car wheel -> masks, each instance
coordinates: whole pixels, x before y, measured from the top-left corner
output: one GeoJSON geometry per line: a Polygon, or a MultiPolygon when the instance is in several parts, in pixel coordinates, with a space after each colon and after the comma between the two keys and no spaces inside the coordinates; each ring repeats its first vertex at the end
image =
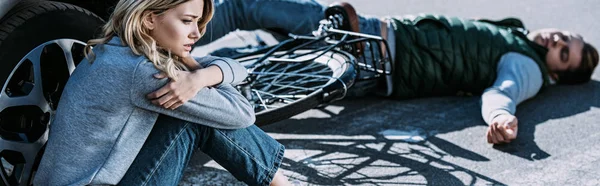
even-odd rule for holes
{"type": "Polygon", "coordinates": [[[0,168],[3,185],[30,185],[48,137],[48,130],[65,84],[75,67],[83,58],[83,50],[86,41],[94,37],[103,23],[102,19],[87,10],[70,4],[48,1],[30,0],[32,1],[22,1],[10,10],[0,21],[0,81],[2,86],[0,90],[0,158],[2,162],[0,168]]]}

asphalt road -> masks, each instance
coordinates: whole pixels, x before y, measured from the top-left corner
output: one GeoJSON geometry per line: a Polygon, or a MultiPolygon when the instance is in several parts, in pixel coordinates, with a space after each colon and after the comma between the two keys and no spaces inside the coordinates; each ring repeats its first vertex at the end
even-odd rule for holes
{"type": "MultiPolygon", "coordinates": [[[[486,126],[480,116],[479,97],[448,97],[398,101],[375,97],[343,100],[323,108],[310,110],[290,119],[262,128],[287,147],[282,167],[285,175],[299,185],[517,185],[600,185],[600,82],[600,70],[596,69],[591,83],[575,86],[555,86],[544,89],[536,97],[521,104],[516,115],[519,119],[519,138],[510,144],[494,146],[487,144],[484,137],[486,126]]],[[[564,1],[492,1],[470,0],[455,1],[443,0],[349,0],[359,12],[381,17],[382,16],[424,13],[435,13],[467,17],[498,19],[510,16],[521,18],[530,29],[552,27],[574,31],[583,35],[585,40],[600,47],[600,12],[600,2],[592,0],[564,1]]],[[[180,185],[244,185],[200,152],[191,163],[180,185]]]]}

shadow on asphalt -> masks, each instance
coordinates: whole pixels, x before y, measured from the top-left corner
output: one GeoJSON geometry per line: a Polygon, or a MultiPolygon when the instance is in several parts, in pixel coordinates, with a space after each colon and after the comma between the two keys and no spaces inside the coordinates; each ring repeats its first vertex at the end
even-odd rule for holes
{"type": "MultiPolygon", "coordinates": [[[[423,184],[422,181],[410,182],[410,178],[408,182],[389,181],[395,178],[420,176],[429,185],[459,185],[481,183],[504,185],[498,181],[442,159],[447,156],[464,158],[473,161],[490,161],[486,157],[437,137],[436,135],[459,131],[478,125],[485,125],[480,116],[479,97],[449,97],[399,101],[376,98],[366,98],[346,100],[333,104],[347,108],[337,114],[325,108],[318,109],[332,118],[315,118],[291,119],[263,128],[266,132],[303,135],[368,136],[373,137],[368,139],[329,138],[323,139],[300,138],[290,139],[277,139],[290,150],[315,150],[320,152],[304,159],[285,159],[282,168],[300,174],[308,184],[328,185],[347,184],[423,184]],[[381,134],[381,130],[388,128],[398,129],[404,131],[418,131],[427,137],[422,141],[410,142],[403,140],[391,140],[381,134]],[[403,171],[389,171],[385,174],[370,174],[363,170],[382,170],[382,169],[403,171]],[[322,170],[335,169],[335,167],[342,167],[338,173],[323,173],[322,170]],[[457,171],[468,176],[457,177],[457,171]]],[[[546,88],[534,99],[525,102],[518,107],[519,129],[519,138],[508,145],[494,145],[495,149],[532,161],[546,158],[551,156],[536,144],[534,135],[536,126],[549,120],[572,116],[587,111],[592,107],[600,107],[600,82],[592,81],[583,85],[567,86],[554,86],[546,88]]]]}
{"type": "Polygon", "coordinates": [[[457,157],[477,161],[490,161],[486,157],[437,137],[434,135],[460,130],[477,125],[484,125],[483,121],[479,121],[479,101],[473,97],[461,98],[438,98],[402,101],[389,100],[380,98],[366,98],[347,100],[332,105],[347,108],[337,114],[325,108],[317,109],[332,118],[317,118],[291,119],[263,128],[267,132],[289,135],[297,135],[301,137],[290,139],[275,138],[286,147],[288,152],[295,150],[304,151],[320,151],[305,158],[285,159],[281,167],[301,175],[296,177],[292,175],[292,179],[298,179],[310,184],[323,185],[360,184],[445,185],[460,185],[480,183],[503,185],[502,183],[491,178],[450,162],[443,160],[444,157],[457,157]],[[414,137],[423,137],[424,140],[419,140],[408,142],[404,139],[394,139],[381,133],[385,129],[391,129],[416,133],[414,137]],[[314,140],[310,135],[324,136],[314,140]],[[459,179],[456,175],[463,175],[459,179]]]}
{"type": "MultiPolygon", "coordinates": [[[[396,143],[404,143],[404,141],[380,139],[372,140],[317,140],[310,142],[298,142],[298,140],[278,140],[286,146],[302,146],[302,149],[320,149],[321,153],[311,156],[309,161],[299,161],[286,158],[283,163],[282,168],[300,174],[308,179],[302,180],[310,184],[325,185],[339,185],[348,184],[352,185],[365,184],[379,185],[384,184],[419,185],[425,184],[430,185],[464,185],[463,181],[456,177],[453,173],[459,172],[468,174],[473,182],[467,184],[475,184],[475,181],[483,181],[487,183],[502,184],[493,179],[442,159],[442,157],[454,155],[436,148],[438,144],[433,145],[423,142],[411,144],[409,148],[400,146],[396,143]],[[340,171],[323,173],[312,167],[330,167],[334,169],[339,167],[340,171]],[[379,144],[381,148],[369,148],[369,144],[379,144]],[[343,146],[336,144],[350,141],[351,145],[343,146]],[[422,177],[411,181],[410,177],[422,177]],[[339,156],[341,157],[330,157],[334,155],[339,156]]],[[[459,149],[459,151],[484,159],[486,158],[464,149],[459,149]]],[[[433,136],[434,140],[442,144],[449,144],[449,142],[433,136]]]]}
{"type": "MultiPolygon", "coordinates": [[[[477,162],[489,162],[490,159],[469,149],[464,148],[445,139],[462,140],[482,140],[471,142],[480,148],[487,148],[477,143],[484,143],[483,131],[480,127],[472,134],[468,129],[476,126],[486,126],[480,115],[479,97],[455,97],[433,98],[400,101],[381,98],[368,97],[357,99],[347,99],[323,108],[312,110],[330,117],[310,117],[319,114],[310,113],[307,118],[297,117],[264,127],[263,130],[270,133],[281,143],[286,146],[286,154],[281,167],[288,171],[287,176],[310,185],[374,184],[431,185],[463,185],[484,184],[501,185],[505,184],[488,176],[457,164],[456,157],[477,162]],[[408,141],[404,139],[393,139],[381,132],[390,129],[401,131],[411,131],[423,137],[423,140],[408,141]],[[343,107],[341,111],[328,108],[343,107]]],[[[535,134],[536,126],[550,120],[568,117],[588,111],[592,107],[600,107],[600,82],[592,81],[583,85],[547,87],[534,98],[523,103],[518,107],[519,129],[519,138],[508,145],[496,145],[493,149],[532,161],[547,158],[551,156],[535,143],[535,134]]],[[[243,185],[224,170],[203,166],[211,160],[205,156],[196,156],[192,164],[198,167],[187,173],[187,183],[194,183],[193,179],[231,185],[243,185]]]]}

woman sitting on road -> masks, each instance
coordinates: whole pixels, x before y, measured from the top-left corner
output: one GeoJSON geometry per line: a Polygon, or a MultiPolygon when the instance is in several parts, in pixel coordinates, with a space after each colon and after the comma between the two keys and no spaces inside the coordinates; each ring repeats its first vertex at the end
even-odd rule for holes
{"type": "Polygon", "coordinates": [[[213,13],[213,2],[209,0],[120,0],[104,29],[104,34],[102,38],[89,41],[86,50],[87,58],[80,63],[67,83],[50,130],[49,139],[33,185],[177,185],[194,150],[199,148],[228,170],[238,179],[250,185],[287,185],[287,180],[278,170],[283,157],[284,147],[253,124],[255,118],[252,105],[231,85],[241,82],[247,75],[244,67],[231,59],[212,57],[191,58],[190,53],[192,45],[201,37],[213,13]]]}

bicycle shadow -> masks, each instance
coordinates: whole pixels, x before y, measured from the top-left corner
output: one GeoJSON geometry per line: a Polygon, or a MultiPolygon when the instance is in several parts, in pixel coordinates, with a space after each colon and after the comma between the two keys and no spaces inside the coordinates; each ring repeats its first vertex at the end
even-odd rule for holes
{"type": "MultiPolygon", "coordinates": [[[[527,161],[533,161],[547,158],[551,155],[539,147],[535,141],[535,134],[537,126],[550,120],[566,118],[588,111],[593,107],[600,107],[600,82],[592,81],[584,85],[568,86],[555,86],[547,88],[534,98],[523,103],[518,107],[519,129],[519,138],[510,144],[493,146],[491,150],[484,137],[486,124],[481,120],[480,112],[479,97],[455,97],[433,98],[399,101],[372,97],[344,100],[325,107],[308,111],[296,117],[262,128],[287,148],[285,157],[281,167],[286,175],[305,184],[328,185],[358,184],[449,185],[479,185],[483,184],[506,185],[500,181],[493,178],[487,169],[492,169],[496,160],[503,157],[497,154],[509,154],[527,161]],[[471,164],[457,164],[457,158],[477,162],[486,168],[476,168],[471,164]],[[464,142],[458,143],[449,140],[461,139],[475,144],[464,147],[464,142]],[[492,164],[487,166],[480,163],[492,164]]],[[[194,171],[188,171],[182,185],[196,183],[193,179],[228,185],[244,185],[224,170],[204,165],[211,160],[205,156],[192,161],[189,165],[195,165],[194,171]]]]}
{"type": "MultiPolygon", "coordinates": [[[[403,131],[410,131],[415,132],[409,136],[416,139],[409,143],[404,139],[397,139],[407,136],[391,132],[383,132],[378,129],[398,124],[386,124],[385,119],[375,121],[370,125],[365,125],[358,130],[342,130],[348,126],[343,124],[354,117],[332,117],[327,119],[317,118],[291,119],[262,128],[286,147],[286,153],[281,167],[286,175],[295,180],[300,180],[302,185],[339,185],[348,184],[352,185],[365,184],[441,185],[470,185],[482,183],[486,184],[503,185],[502,183],[484,175],[455,164],[444,159],[450,157],[456,157],[468,159],[475,161],[490,161],[483,156],[463,148],[436,136],[437,131],[427,131],[423,129],[406,125],[402,128],[394,127],[403,131]]],[[[195,184],[194,180],[209,180],[214,183],[233,185],[243,185],[225,171],[204,165],[211,161],[207,156],[200,157],[196,156],[191,162],[182,185],[195,184]]],[[[367,101],[376,106],[390,106],[376,102],[377,98],[369,98],[365,100],[347,101],[356,105],[364,105],[367,101]]],[[[351,109],[339,112],[335,109],[323,109],[327,114],[344,115],[353,115],[357,111],[351,109]]],[[[384,108],[383,116],[393,108],[384,108]]],[[[359,118],[371,120],[378,116],[359,118]]],[[[416,121],[419,119],[405,115],[412,120],[416,121]]]]}
{"type": "Polygon", "coordinates": [[[348,100],[320,109],[308,112],[322,112],[305,114],[318,118],[306,118],[298,117],[262,128],[287,147],[286,158],[282,167],[292,172],[290,177],[301,180],[309,184],[327,185],[356,184],[372,184],[445,185],[486,184],[503,185],[499,181],[446,160],[447,157],[468,159],[476,162],[489,161],[489,159],[477,153],[463,148],[436,136],[437,134],[449,132],[448,128],[438,124],[452,119],[453,126],[467,127],[466,123],[473,123],[474,120],[467,117],[453,117],[452,112],[475,113],[479,109],[470,109],[474,106],[473,98],[439,98],[403,101],[394,101],[377,98],[364,98],[366,99],[348,100]],[[353,108],[340,111],[336,107],[353,108]],[[287,131],[278,135],[277,131],[287,131]],[[302,156],[307,150],[309,155],[302,156]],[[464,104],[466,100],[470,100],[468,104],[464,104]],[[426,120],[420,119],[428,115],[426,120]]]}
{"type": "MultiPolygon", "coordinates": [[[[276,133],[283,130],[290,135],[308,135],[304,138],[300,137],[292,139],[276,138],[290,150],[297,149],[322,151],[321,157],[337,153],[353,154],[359,157],[371,157],[388,162],[387,166],[398,165],[394,168],[407,168],[406,172],[381,176],[370,176],[364,173],[363,178],[343,178],[370,166],[368,163],[360,163],[353,166],[345,165],[355,172],[338,175],[323,173],[314,168],[315,164],[299,163],[305,161],[314,161],[317,156],[295,161],[287,159],[285,168],[301,174],[310,184],[359,184],[363,183],[380,184],[389,182],[368,182],[374,180],[387,180],[398,177],[407,176],[409,172],[423,177],[426,184],[444,183],[444,185],[458,185],[469,184],[469,180],[464,183],[449,172],[458,171],[470,175],[472,183],[483,181],[487,184],[502,184],[501,182],[443,159],[444,156],[458,157],[478,162],[491,161],[486,157],[436,136],[447,134],[452,134],[485,124],[481,119],[480,112],[479,97],[451,97],[447,98],[435,98],[401,101],[396,101],[379,98],[364,98],[341,101],[324,108],[316,109],[319,114],[314,113],[307,117],[296,117],[264,128],[265,132],[276,133]],[[403,140],[386,140],[381,130],[392,129],[402,131],[420,130],[426,137],[422,142],[412,143],[403,140]],[[369,144],[382,143],[384,147],[403,145],[410,153],[402,154],[388,153],[385,148],[378,150],[366,148],[369,144]],[[310,135],[325,136],[332,135],[353,137],[366,135],[377,139],[368,141],[361,140],[311,139],[310,135]],[[421,158],[452,168],[446,169],[415,160],[421,158]],[[436,156],[425,156],[425,151],[435,151],[436,156]],[[353,146],[335,145],[330,143],[353,143],[353,146]],[[409,157],[409,154],[423,156],[419,158],[409,157]],[[335,107],[350,108],[341,111],[335,107]],[[436,176],[430,177],[429,172],[436,176]]],[[[600,107],[600,82],[592,81],[583,85],[569,86],[554,86],[546,88],[534,99],[525,102],[518,107],[519,129],[519,138],[511,143],[504,145],[493,145],[494,149],[531,161],[549,158],[551,155],[539,147],[535,141],[536,126],[550,120],[569,117],[588,111],[592,107],[600,107]]],[[[485,143],[485,129],[479,129],[476,134],[481,144],[485,143]]],[[[408,182],[394,182],[392,183],[413,184],[408,182]]],[[[330,159],[329,163],[336,159],[330,159]]]]}
{"type": "MultiPolygon", "coordinates": [[[[482,181],[487,184],[498,185],[504,185],[496,180],[441,159],[448,154],[434,147],[429,147],[431,151],[425,153],[423,149],[398,147],[397,143],[405,143],[404,141],[379,138],[375,139],[358,140],[338,139],[319,140],[306,143],[297,139],[281,139],[277,140],[287,147],[286,154],[280,167],[291,180],[300,180],[303,185],[350,185],[367,184],[372,185],[391,184],[414,185],[473,185],[482,181]],[[334,151],[324,151],[316,153],[309,153],[310,157],[300,156],[290,151],[308,149],[338,149],[334,151]],[[471,177],[469,182],[464,182],[456,177],[455,172],[465,173],[471,177]],[[368,148],[361,148],[376,143],[382,143],[380,149],[368,148]],[[353,145],[340,145],[334,143],[349,143],[353,145]],[[365,169],[376,170],[375,172],[365,172],[365,169]]],[[[204,164],[211,163],[210,158],[205,155],[199,158],[195,157],[191,164],[197,166],[188,170],[184,179],[180,185],[193,185],[199,182],[205,183],[208,179],[211,185],[245,185],[238,181],[229,173],[218,166],[212,165],[207,166],[204,164]]],[[[427,147],[426,141],[412,144],[416,146],[427,147]]]]}

